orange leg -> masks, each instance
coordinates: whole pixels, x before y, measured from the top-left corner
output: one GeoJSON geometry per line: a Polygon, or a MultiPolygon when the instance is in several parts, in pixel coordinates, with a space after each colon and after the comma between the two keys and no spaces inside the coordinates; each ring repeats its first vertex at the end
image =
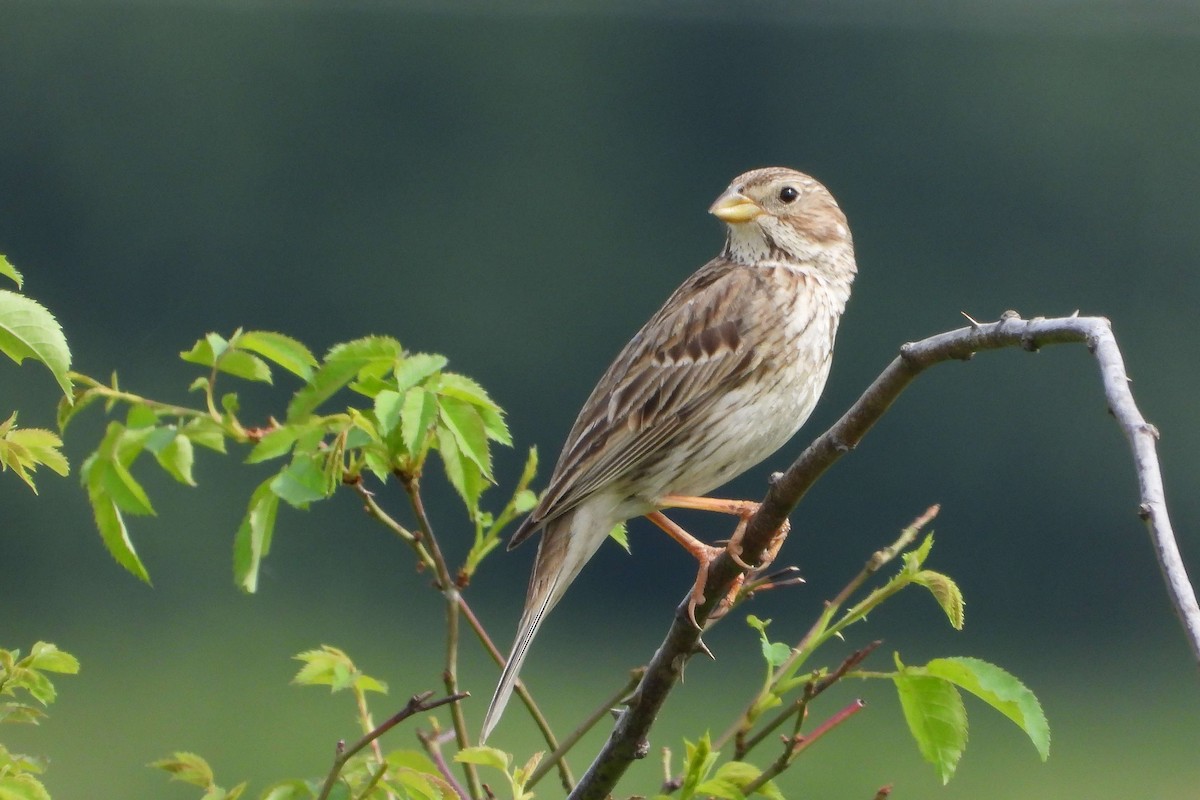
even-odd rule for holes
{"type": "Polygon", "coordinates": [[[669,495],[661,499],[663,506],[723,513],[739,517],[739,523],[726,547],[732,559],[745,570],[761,570],[769,566],[790,530],[790,523],[786,521],[776,533],[771,546],[765,555],[764,563],[756,567],[745,563],[741,558],[741,547],[740,542],[750,518],[757,512],[761,504],[755,501],[674,495],[669,495]]]}
{"type": "Polygon", "coordinates": [[[711,546],[697,539],[658,510],[646,515],[648,519],[681,545],[699,562],[698,574],[689,599],[688,610],[692,624],[699,628],[694,615],[695,607],[705,601],[704,591],[709,565],[722,553],[722,548],[711,546]]]}

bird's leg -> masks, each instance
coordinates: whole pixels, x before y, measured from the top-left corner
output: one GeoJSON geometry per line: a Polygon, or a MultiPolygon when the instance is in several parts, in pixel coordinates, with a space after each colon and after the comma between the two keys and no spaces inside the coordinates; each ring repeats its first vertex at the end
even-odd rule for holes
{"type": "Polygon", "coordinates": [[[660,500],[662,507],[674,507],[728,514],[739,517],[739,522],[726,547],[731,558],[744,569],[754,571],[761,571],[771,564],[790,530],[790,522],[785,520],[782,526],[775,532],[770,545],[764,553],[764,562],[756,566],[745,563],[741,557],[741,540],[750,519],[759,509],[761,504],[755,501],[676,495],[668,495],[660,500]]]}
{"type": "MultiPolygon", "coordinates": [[[[723,552],[722,548],[711,546],[694,537],[658,510],[646,515],[648,519],[681,545],[699,562],[698,574],[688,604],[688,611],[691,622],[698,628],[694,614],[696,606],[705,601],[704,591],[709,566],[723,552]]],[[[741,584],[742,578],[739,578],[727,599],[735,595],[741,584]]]]}

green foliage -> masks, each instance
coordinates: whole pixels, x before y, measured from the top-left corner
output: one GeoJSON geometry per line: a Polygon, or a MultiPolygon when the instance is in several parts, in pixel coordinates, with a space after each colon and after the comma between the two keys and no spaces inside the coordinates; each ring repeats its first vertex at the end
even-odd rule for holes
{"type": "MultiPolygon", "coordinates": [[[[19,650],[0,650],[0,723],[38,724],[47,716],[42,709],[56,700],[56,689],[46,673],[75,674],[79,669],[79,663],[75,657],[52,644],[38,641],[32,648],[28,656],[22,657],[19,650]]],[[[0,743],[0,798],[18,800],[49,800],[49,795],[39,777],[45,771],[47,760],[40,757],[14,753],[0,743]]]]}
{"type": "Polygon", "coordinates": [[[1049,725],[1037,699],[1019,680],[998,666],[975,658],[936,658],[923,667],[905,667],[896,656],[897,671],[892,675],[909,728],[926,760],[933,764],[945,783],[952,777],[966,744],[968,725],[966,710],[958,689],[965,689],[1008,717],[1028,735],[1044,762],[1049,756],[1049,725]]]}
{"type": "Polygon", "coordinates": [[[160,468],[183,485],[196,486],[193,469],[196,446],[223,453],[231,446],[248,446],[247,465],[287,460],[253,492],[234,538],[234,579],[244,591],[255,592],[262,560],[269,554],[281,503],[302,511],[347,486],[360,486],[367,475],[385,483],[394,477],[409,485],[418,484],[430,453],[437,453],[446,477],[462,499],[475,528],[475,540],[457,579],[465,584],[486,555],[498,546],[502,530],[537,501],[529,487],[537,471],[536,451],[531,451],[520,481],[500,511],[494,514],[480,508],[481,496],[493,482],[491,445],[513,443],[500,406],[472,379],[445,370],[447,359],[437,354],[409,353],[393,338],[374,335],[333,346],[319,361],[303,343],[280,333],[238,330],[227,338],[211,332],[180,354],[183,360],[208,369],[189,388],[204,395],[201,408],[154,401],[122,389],[115,373],[107,383],[73,373],[77,392],[59,408],[58,423],[63,432],[77,413],[101,399],[110,414],[118,404],[129,408],[124,423],[112,421],[98,448],[85,460],[81,474],[103,542],[116,561],[143,581],[150,579],[130,537],[126,517],[154,515],[154,508],[133,466],[143,451],[150,451],[160,468]],[[217,394],[217,384],[227,376],[255,383],[273,383],[275,366],[302,381],[287,403],[283,423],[272,417],[263,425],[249,425],[239,417],[240,404],[236,393],[217,394]],[[358,402],[326,413],[323,407],[344,390],[358,402]]]}
{"type": "MultiPolygon", "coordinates": [[[[61,327],[49,311],[32,299],[8,290],[0,290],[0,351],[20,365],[27,357],[40,362],[47,367],[69,398],[71,391],[69,373],[71,354],[61,327]]],[[[61,452],[62,442],[58,435],[45,429],[16,427],[17,415],[15,411],[0,426],[0,470],[11,470],[36,493],[33,477],[38,467],[45,466],[60,475],[66,475],[69,470],[68,462],[61,452]]],[[[23,287],[23,276],[4,256],[0,254],[0,274],[14,281],[19,289],[23,287]]]]}
{"type": "Polygon", "coordinates": [[[482,746],[463,748],[455,756],[455,762],[484,766],[500,771],[508,782],[512,800],[530,800],[535,795],[526,789],[529,778],[536,768],[541,759],[541,753],[535,753],[523,766],[513,767],[513,756],[494,747],[482,746]]]}

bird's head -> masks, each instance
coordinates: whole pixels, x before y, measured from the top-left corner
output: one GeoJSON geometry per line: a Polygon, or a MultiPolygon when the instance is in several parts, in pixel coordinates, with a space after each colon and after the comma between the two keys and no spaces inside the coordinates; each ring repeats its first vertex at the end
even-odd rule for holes
{"type": "Polygon", "coordinates": [[[710,207],[709,211],[728,225],[728,236],[724,255],[734,261],[751,265],[772,262],[812,264],[820,268],[837,264],[838,271],[843,271],[848,260],[852,276],[853,265],[852,240],[845,216],[828,190],[817,180],[803,173],[787,168],[771,167],[751,171],[737,177],[710,207]]]}

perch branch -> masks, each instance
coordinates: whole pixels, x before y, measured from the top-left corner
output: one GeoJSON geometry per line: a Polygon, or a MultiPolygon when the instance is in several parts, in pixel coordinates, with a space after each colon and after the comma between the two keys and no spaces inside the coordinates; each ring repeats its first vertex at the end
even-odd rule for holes
{"type": "MultiPolygon", "coordinates": [[[[1023,320],[1014,312],[1007,312],[998,322],[973,325],[902,346],[899,354],[834,426],[817,438],[784,473],[774,476],[761,508],[750,521],[742,538],[742,559],[755,564],[776,531],[814,483],[838,458],[855,447],[913,379],[927,368],[948,360],[969,360],[976,352],[1018,346],[1033,352],[1045,344],[1085,343],[1097,360],[1108,405],[1130,443],[1140,490],[1139,515],[1147,525],[1169,594],[1196,657],[1200,661],[1200,609],[1176,544],[1167,511],[1156,447],[1157,432],[1140,414],[1129,388],[1124,362],[1107,318],[1087,317],[1023,320]]],[[[674,621],[603,748],[571,794],[569,800],[604,800],[633,761],[645,756],[649,749],[648,732],[689,657],[703,648],[699,631],[689,620],[686,598],[677,608],[674,621]]],[[[695,620],[702,627],[741,571],[725,553],[713,562],[707,578],[708,600],[695,608],[695,620]]]]}

